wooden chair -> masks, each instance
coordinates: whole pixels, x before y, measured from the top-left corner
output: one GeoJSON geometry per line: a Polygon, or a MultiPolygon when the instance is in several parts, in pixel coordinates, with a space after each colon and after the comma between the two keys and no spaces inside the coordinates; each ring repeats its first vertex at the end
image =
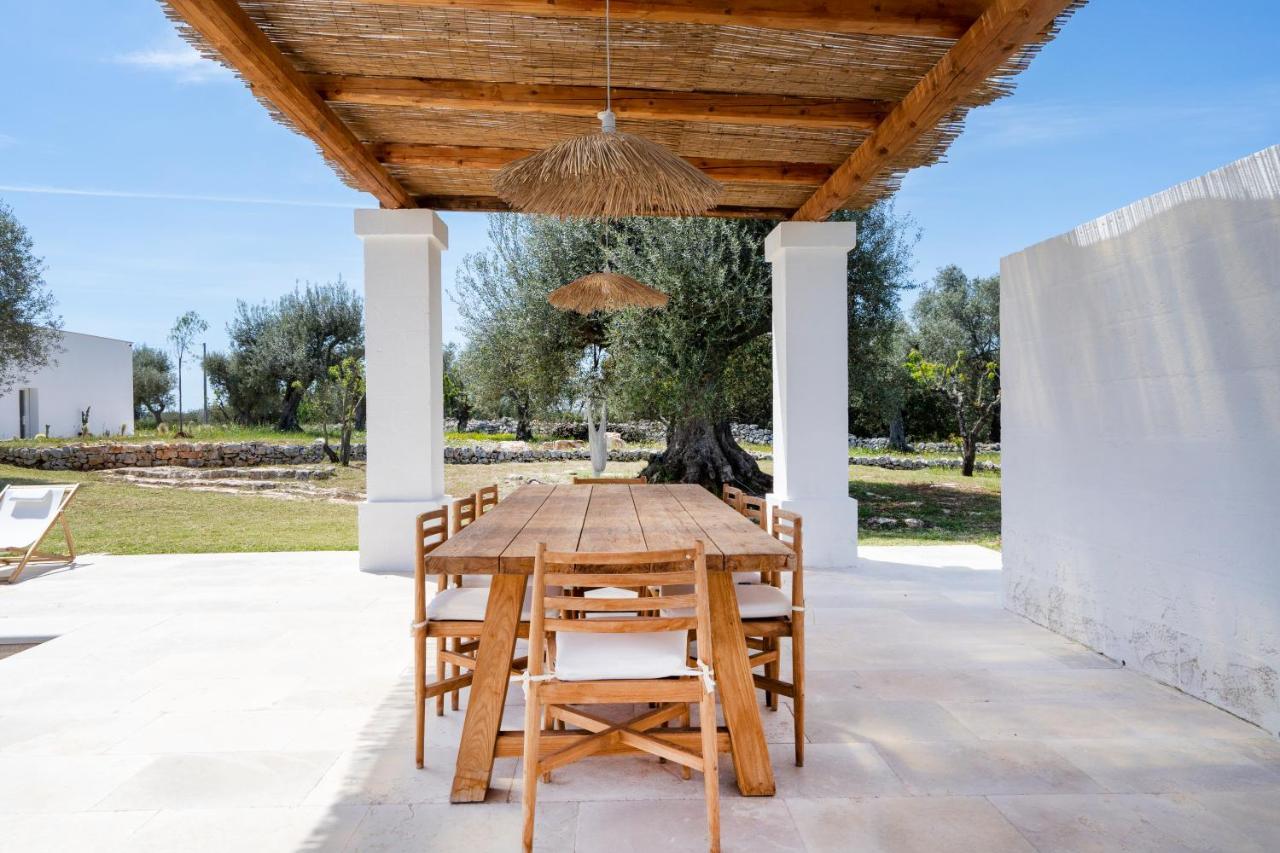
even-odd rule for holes
{"type": "Polygon", "coordinates": [[[740,513],[754,522],[763,530],[768,531],[769,527],[767,522],[768,512],[768,506],[766,498],[743,493],[740,498],[738,508],[740,513]]]}
{"type": "MultiPolygon", "coordinates": [[[[417,767],[422,768],[424,763],[426,702],[434,696],[437,700],[437,715],[443,714],[443,696],[456,693],[471,685],[479,644],[480,626],[487,608],[489,589],[484,587],[447,586],[446,576],[438,576],[436,595],[427,603],[426,557],[449,538],[449,512],[446,506],[417,516],[415,524],[415,591],[414,620],[411,627],[414,647],[416,738],[415,750],[417,767]],[[436,640],[437,677],[435,682],[427,682],[428,639],[436,640]],[[444,664],[453,665],[456,675],[444,677],[444,664]]],[[[519,675],[526,665],[525,657],[512,660],[512,675],[519,675]]],[[[527,635],[529,602],[526,598],[522,615],[521,631],[527,635]]]]}
{"type": "Polygon", "coordinates": [[[745,493],[741,490],[727,484],[722,484],[721,498],[723,502],[740,512],[741,500],[745,493]]]}
{"type": "Polygon", "coordinates": [[[686,549],[625,553],[552,553],[540,542],[536,548],[528,671],[523,678],[526,695],[523,764],[523,850],[532,852],[537,786],[541,775],[621,743],[703,773],[711,852],[719,851],[719,811],[716,716],[713,673],[708,663],[712,649],[704,546],[700,540],[686,549]],[[621,616],[635,607],[635,598],[573,598],[549,593],[548,585],[585,584],[605,586],[692,585],[692,594],[662,595],[651,602],[655,608],[693,608],[691,616],[621,616]],[[690,704],[699,703],[700,754],[664,736],[659,726],[688,715],[690,704]],[[547,752],[540,744],[544,709],[546,717],[591,733],[560,749],[547,752]],[[581,705],[657,702],[657,707],[619,724],[574,707],[581,705]],[[695,669],[687,665],[685,639],[689,630],[696,632],[701,657],[695,669]],[[597,618],[565,618],[571,609],[597,618]]]}
{"type": "Polygon", "coordinates": [[[497,484],[493,484],[481,488],[475,493],[476,497],[477,505],[476,511],[478,516],[482,516],[494,507],[499,503],[499,493],[497,484]]]}
{"type": "Polygon", "coordinates": [[[792,549],[794,556],[789,567],[791,578],[790,594],[781,589],[779,573],[772,573],[773,584],[735,585],[747,644],[752,652],[749,659],[752,670],[765,666],[764,675],[753,674],[755,686],[765,691],[766,703],[775,711],[779,694],[793,699],[796,766],[804,766],[804,611],[802,518],[798,515],[775,507],[772,514],[771,534],[792,549]],[[783,682],[780,678],[780,640],[783,636],[791,639],[792,663],[792,682],[783,682]]]}
{"type": "Polygon", "coordinates": [[[573,481],[573,485],[640,485],[647,484],[647,478],[644,476],[638,476],[633,478],[585,477],[574,476],[573,481]]]}
{"type": "Polygon", "coordinates": [[[0,567],[11,567],[6,578],[8,583],[16,583],[23,571],[30,565],[70,565],[77,557],[75,543],[66,516],[66,510],[79,488],[79,484],[7,486],[0,492],[0,567]],[[48,553],[37,550],[52,531],[55,524],[61,525],[68,551],[67,555],[48,553]]]}

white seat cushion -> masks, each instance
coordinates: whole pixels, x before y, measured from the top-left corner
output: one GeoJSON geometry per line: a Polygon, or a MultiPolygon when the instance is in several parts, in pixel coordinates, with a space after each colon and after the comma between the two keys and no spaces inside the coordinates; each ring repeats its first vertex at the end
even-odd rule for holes
{"type": "MultiPolygon", "coordinates": [[[[756,583],[738,585],[734,587],[737,598],[741,618],[746,619],[772,618],[789,617],[791,612],[791,599],[789,593],[769,585],[756,583]]],[[[694,612],[692,608],[674,608],[662,611],[664,616],[691,616],[694,612]]]]}
{"type": "Polygon", "coordinates": [[[585,633],[558,631],[557,636],[557,654],[554,668],[557,679],[568,681],[632,679],[654,679],[686,674],[686,631],[669,631],[649,633],[585,633]]]}
{"type": "MultiPolygon", "coordinates": [[[[436,593],[429,603],[427,609],[428,620],[437,621],[480,621],[484,620],[490,591],[488,587],[452,587],[436,593]]],[[[529,620],[532,595],[527,589],[521,613],[521,619],[525,621],[529,620]]]]}
{"type": "Polygon", "coordinates": [[[791,597],[789,593],[781,589],[765,584],[747,584],[735,586],[740,614],[743,619],[787,617],[791,612],[791,597]]]}
{"type": "Polygon", "coordinates": [[[761,584],[760,572],[733,572],[733,580],[735,584],[761,584]]]}

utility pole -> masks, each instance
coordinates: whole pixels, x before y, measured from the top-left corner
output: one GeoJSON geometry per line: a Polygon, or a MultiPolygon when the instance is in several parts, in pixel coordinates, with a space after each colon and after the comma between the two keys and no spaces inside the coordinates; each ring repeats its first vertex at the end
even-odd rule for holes
{"type": "Polygon", "coordinates": [[[207,372],[205,366],[207,359],[207,343],[202,343],[202,361],[201,365],[202,369],[203,407],[203,423],[207,426],[209,422],[207,372]]]}

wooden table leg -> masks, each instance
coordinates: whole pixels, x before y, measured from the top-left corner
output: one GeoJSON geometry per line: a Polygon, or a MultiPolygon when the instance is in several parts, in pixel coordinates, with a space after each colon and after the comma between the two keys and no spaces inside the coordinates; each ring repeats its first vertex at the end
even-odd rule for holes
{"type": "Polygon", "coordinates": [[[528,578],[522,574],[493,575],[469,699],[459,746],[451,796],[452,803],[483,802],[487,793],[509,680],[511,663],[516,643],[520,614],[528,578]]]}
{"type": "Polygon", "coordinates": [[[745,796],[772,796],[776,790],[751,672],[731,572],[717,570],[708,573],[715,680],[731,740],[732,754],[739,790],[745,796]]]}

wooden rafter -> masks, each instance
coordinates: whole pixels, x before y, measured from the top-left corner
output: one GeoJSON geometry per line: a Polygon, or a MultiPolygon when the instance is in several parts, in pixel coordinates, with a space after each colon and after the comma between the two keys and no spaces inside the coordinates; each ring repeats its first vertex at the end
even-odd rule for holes
{"type": "MultiPolygon", "coordinates": [[[[334,103],[522,114],[534,113],[594,118],[605,100],[604,87],[483,82],[453,79],[366,77],[343,75],[313,75],[308,81],[324,100],[334,103]]],[[[736,125],[839,129],[844,128],[873,129],[894,105],[890,102],[864,99],[842,99],[714,92],[684,92],[655,89],[615,88],[612,92],[612,108],[622,120],[655,120],[705,122],[736,125]]]]}
{"type": "MultiPolygon", "coordinates": [[[[858,34],[960,38],[989,5],[989,0],[611,0],[611,19],[623,21],[745,27],[858,34]]],[[[599,0],[358,0],[371,4],[517,14],[556,18],[603,18],[604,3],[599,0]]]]}
{"type": "MultiPolygon", "coordinates": [[[[537,153],[537,149],[467,146],[453,146],[407,143],[388,143],[369,146],[378,161],[388,165],[428,167],[438,169],[495,171],[516,160],[537,153]]],[[[833,167],[819,163],[800,163],[702,158],[685,158],[689,163],[715,179],[728,183],[754,183],[809,186],[818,186],[830,176],[833,167]]]]}
{"type": "Polygon", "coordinates": [[[888,168],[895,159],[954,110],[962,100],[1019,50],[1042,34],[1065,9],[1072,5],[1073,0],[997,0],[973,25],[889,114],[879,126],[796,212],[792,218],[797,220],[822,221],[840,208],[864,186],[888,168]]]}
{"type": "Polygon", "coordinates": [[[255,24],[235,0],[165,0],[170,8],[241,74],[257,95],[270,103],[300,131],[312,139],[327,157],[335,163],[363,189],[374,195],[385,208],[415,207],[415,200],[385,169],[309,85],[303,76],[255,24]]]}
{"type": "MultiPolygon", "coordinates": [[[[491,212],[511,212],[511,207],[499,197],[484,195],[424,195],[417,197],[418,206],[425,208],[448,211],[491,212]]],[[[785,220],[794,212],[789,208],[779,208],[744,206],[720,206],[704,213],[710,217],[768,219],[775,220],[785,220]]]]}

